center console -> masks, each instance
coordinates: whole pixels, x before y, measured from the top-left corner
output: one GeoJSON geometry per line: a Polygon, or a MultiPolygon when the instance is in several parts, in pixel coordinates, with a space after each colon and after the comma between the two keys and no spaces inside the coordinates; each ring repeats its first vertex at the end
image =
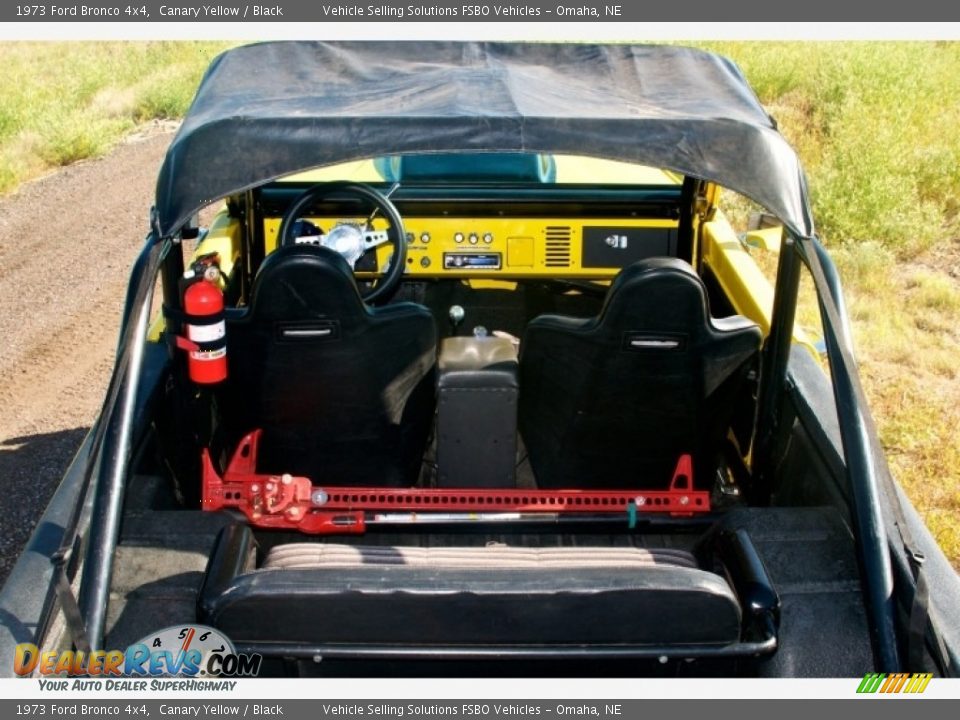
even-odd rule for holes
{"type": "Polygon", "coordinates": [[[517,351],[510,339],[495,337],[451,337],[443,340],[439,356],[437,442],[437,483],[440,488],[515,488],[517,405],[519,387],[517,351]]]}

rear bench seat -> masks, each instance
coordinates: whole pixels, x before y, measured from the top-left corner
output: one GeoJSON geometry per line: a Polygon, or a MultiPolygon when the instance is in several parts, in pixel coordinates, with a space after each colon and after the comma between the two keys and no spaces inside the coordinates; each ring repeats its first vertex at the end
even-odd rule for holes
{"type": "Polygon", "coordinates": [[[240,647],[268,652],[270,646],[297,654],[357,651],[358,655],[401,647],[408,653],[446,648],[468,655],[474,650],[556,648],[567,646],[641,648],[735,646],[743,635],[742,602],[724,576],[700,568],[693,554],[683,550],[630,547],[512,547],[499,544],[475,547],[402,547],[315,542],[280,545],[270,550],[257,568],[254,535],[244,524],[224,528],[212,554],[198,602],[198,620],[222,630],[240,647]]]}

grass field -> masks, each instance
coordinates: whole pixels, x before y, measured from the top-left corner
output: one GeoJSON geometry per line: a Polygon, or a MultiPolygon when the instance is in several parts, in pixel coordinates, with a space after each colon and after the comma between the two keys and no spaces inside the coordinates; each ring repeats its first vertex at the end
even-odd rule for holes
{"type": "MultiPolygon", "coordinates": [[[[865,383],[891,465],[948,555],[960,567],[960,220],[960,43],[878,42],[782,43],[708,43],[740,64],[761,99],[800,154],[808,174],[819,231],[835,257],[843,275],[865,383]]],[[[0,59],[6,80],[0,93],[0,192],[10,191],[25,180],[56,167],[103,153],[138,124],[154,119],[177,118],[184,112],[205,66],[226,44],[161,42],[155,43],[0,43],[0,59]]]]}
{"type": "Polygon", "coordinates": [[[188,106],[200,77],[213,56],[227,45],[223,43],[159,42],[144,43],[122,42],[94,43],[0,42],[0,62],[4,79],[0,96],[0,193],[14,189],[19,183],[53,168],[107,152],[129,130],[149,120],[180,118],[188,106]]]}
{"type": "Polygon", "coordinates": [[[843,278],[864,384],[891,467],[955,566],[960,568],[960,211],[960,86],[960,43],[876,42],[808,43],[713,43],[707,46],[736,60],[785,135],[797,149],[807,171],[818,229],[838,264],[843,278]]]}

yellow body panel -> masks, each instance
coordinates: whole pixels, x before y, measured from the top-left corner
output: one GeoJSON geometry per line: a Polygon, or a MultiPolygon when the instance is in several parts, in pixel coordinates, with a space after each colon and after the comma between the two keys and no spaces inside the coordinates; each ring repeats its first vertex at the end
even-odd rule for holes
{"type": "MultiPolygon", "coordinates": [[[[232,271],[235,263],[239,258],[242,234],[242,228],[239,221],[235,218],[230,218],[224,210],[215,215],[214,219],[208,231],[191,256],[190,262],[194,261],[197,257],[214,252],[219,253],[222,278],[228,277],[232,271]]],[[[158,313],[151,323],[147,337],[149,341],[158,342],[165,327],[165,323],[162,314],[158,313]]]]}
{"type": "MultiPolygon", "coordinates": [[[[717,213],[715,219],[703,224],[701,236],[703,244],[703,264],[710,269],[737,313],[756,322],[765,336],[769,334],[774,295],[774,289],[722,213],[717,213]]],[[[808,349],[815,358],[819,358],[819,353],[808,335],[799,328],[794,329],[794,341],[808,349]]],[[[779,243],[774,243],[769,232],[765,231],[765,242],[779,249],[779,243]]]]}
{"type": "MultiPolygon", "coordinates": [[[[553,155],[556,165],[556,184],[580,183],[597,184],[673,185],[682,183],[682,179],[679,175],[660,169],[605,159],[564,155],[553,155]]],[[[283,181],[311,182],[344,181],[375,183],[384,182],[384,178],[378,173],[372,159],[367,159],[311,170],[286,177],[283,181]]]]}
{"type": "Polygon", "coordinates": [[[678,185],[682,183],[682,177],[677,174],[661,169],[604,159],[578,156],[555,155],[556,167],[556,183],[625,184],[648,185],[678,185]]]}
{"type": "Polygon", "coordinates": [[[759,230],[755,230],[747,232],[744,239],[745,243],[749,246],[773,253],[779,253],[782,242],[783,228],[778,226],[759,230]]]}
{"type": "Polygon", "coordinates": [[[234,264],[239,258],[241,246],[242,228],[238,219],[229,217],[224,211],[216,215],[213,222],[206,235],[193,254],[191,260],[195,260],[199,256],[215,252],[220,255],[220,267],[224,277],[229,276],[232,272],[234,264]]]}
{"type": "Polygon", "coordinates": [[[754,260],[745,249],[732,228],[722,217],[703,224],[701,236],[703,243],[703,264],[710,269],[738,314],[748,317],[759,325],[764,335],[769,333],[774,292],[773,288],[754,260]]]}

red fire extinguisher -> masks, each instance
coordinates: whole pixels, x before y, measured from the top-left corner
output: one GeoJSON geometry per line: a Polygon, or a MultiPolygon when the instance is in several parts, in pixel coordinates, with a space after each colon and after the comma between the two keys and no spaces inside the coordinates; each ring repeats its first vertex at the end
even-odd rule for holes
{"type": "Polygon", "coordinates": [[[212,384],[222,382],[227,376],[226,332],[223,294],[216,283],[219,273],[213,265],[207,268],[200,278],[188,283],[183,295],[184,323],[187,338],[180,338],[177,344],[188,352],[188,372],[190,380],[199,384],[212,384]]]}

